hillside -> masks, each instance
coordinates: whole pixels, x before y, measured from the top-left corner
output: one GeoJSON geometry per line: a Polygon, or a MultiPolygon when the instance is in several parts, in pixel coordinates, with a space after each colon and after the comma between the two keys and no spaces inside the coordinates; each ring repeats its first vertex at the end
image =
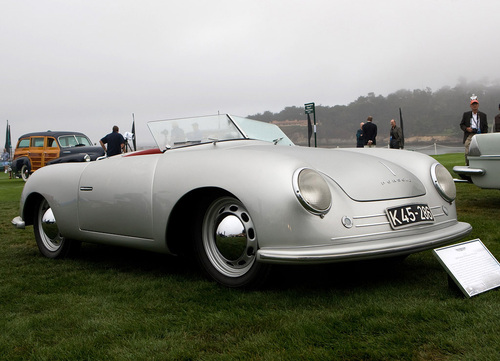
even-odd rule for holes
{"type": "MultiPolygon", "coordinates": [[[[499,113],[500,93],[500,83],[490,84],[470,83],[462,82],[454,87],[444,87],[436,91],[430,89],[420,90],[399,90],[386,96],[371,94],[361,96],[350,104],[329,106],[316,104],[317,137],[319,146],[345,146],[349,144],[355,144],[355,134],[360,125],[369,115],[373,116],[374,122],[378,127],[378,139],[380,143],[389,140],[390,119],[395,119],[400,126],[400,107],[403,115],[405,138],[407,142],[428,142],[461,143],[461,133],[459,126],[463,112],[469,110],[470,95],[474,94],[478,96],[481,111],[487,113],[490,132],[493,125],[495,115],[499,113]]],[[[297,144],[307,144],[307,117],[304,111],[304,106],[289,106],[276,114],[269,111],[248,116],[251,118],[274,123],[280,126],[287,135],[297,144]]]]}

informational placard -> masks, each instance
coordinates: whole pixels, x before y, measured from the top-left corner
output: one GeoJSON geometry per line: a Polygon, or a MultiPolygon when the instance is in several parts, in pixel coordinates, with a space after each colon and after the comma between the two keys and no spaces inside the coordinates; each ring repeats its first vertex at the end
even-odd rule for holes
{"type": "Polygon", "coordinates": [[[310,114],[315,113],[315,103],[306,103],[305,106],[305,112],[306,114],[310,114]]]}
{"type": "Polygon", "coordinates": [[[473,240],[450,246],[434,249],[433,253],[457,285],[468,298],[498,287],[500,287],[500,264],[479,239],[473,240]]]}

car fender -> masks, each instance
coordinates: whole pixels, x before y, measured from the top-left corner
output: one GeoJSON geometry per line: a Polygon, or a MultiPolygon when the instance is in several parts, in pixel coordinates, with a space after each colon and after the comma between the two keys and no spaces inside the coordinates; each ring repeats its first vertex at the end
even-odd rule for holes
{"type": "Polygon", "coordinates": [[[24,156],[13,160],[12,163],[12,169],[14,173],[20,172],[21,169],[23,165],[26,165],[27,166],[29,171],[31,172],[31,163],[29,158],[24,156]]]}
{"type": "Polygon", "coordinates": [[[68,237],[73,236],[78,228],[77,216],[78,184],[81,173],[88,163],[85,162],[81,163],[76,163],[56,164],[49,167],[43,167],[39,169],[30,176],[24,187],[21,197],[21,215],[28,226],[34,223],[32,217],[36,203],[30,201],[30,200],[41,196],[45,198],[51,206],[54,214],[58,222],[59,229],[62,235],[68,237]]]}

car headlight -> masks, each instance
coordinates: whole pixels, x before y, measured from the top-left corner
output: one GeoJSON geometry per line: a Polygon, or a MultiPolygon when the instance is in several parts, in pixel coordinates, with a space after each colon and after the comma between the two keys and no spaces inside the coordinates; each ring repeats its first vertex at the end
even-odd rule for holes
{"type": "Polygon", "coordinates": [[[84,161],[89,162],[91,161],[91,157],[87,154],[85,154],[83,158],[84,158],[84,161]]]}
{"type": "Polygon", "coordinates": [[[481,156],[481,152],[479,146],[477,142],[477,138],[478,137],[474,136],[471,141],[469,148],[469,152],[468,155],[471,156],[481,156]]]}
{"type": "Polygon", "coordinates": [[[456,196],[456,188],[453,179],[451,175],[445,167],[439,163],[434,163],[431,168],[431,176],[433,183],[437,190],[440,195],[447,201],[451,203],[455,200],[456,196]]]}
{"type": "Polygon", "coordinates": [[[304,208],[313,214],[323,216],[328,212],[331,206],[332,197],[331,194],[330,189],[323,176],[318,173],[318,172],[308,168],[301,168],[296,170],[293,176],[293,188],[296,196],[304,208]]]}

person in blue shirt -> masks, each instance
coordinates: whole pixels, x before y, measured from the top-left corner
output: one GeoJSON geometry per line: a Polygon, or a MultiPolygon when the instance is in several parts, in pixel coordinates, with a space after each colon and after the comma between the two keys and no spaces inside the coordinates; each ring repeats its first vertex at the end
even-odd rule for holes
{"type": "Polygon", "coordinates": [[[115,125],[112,129],[112,133],[108,134],[100,140],[100,144],[105,151],[108,157],[115,156],[113,155],[121,154],[124,148],[125,142],[124,138],[119,132],[119,128],[115,125]],[[107,147],[104,145],[107,144],[107,147]]]}

